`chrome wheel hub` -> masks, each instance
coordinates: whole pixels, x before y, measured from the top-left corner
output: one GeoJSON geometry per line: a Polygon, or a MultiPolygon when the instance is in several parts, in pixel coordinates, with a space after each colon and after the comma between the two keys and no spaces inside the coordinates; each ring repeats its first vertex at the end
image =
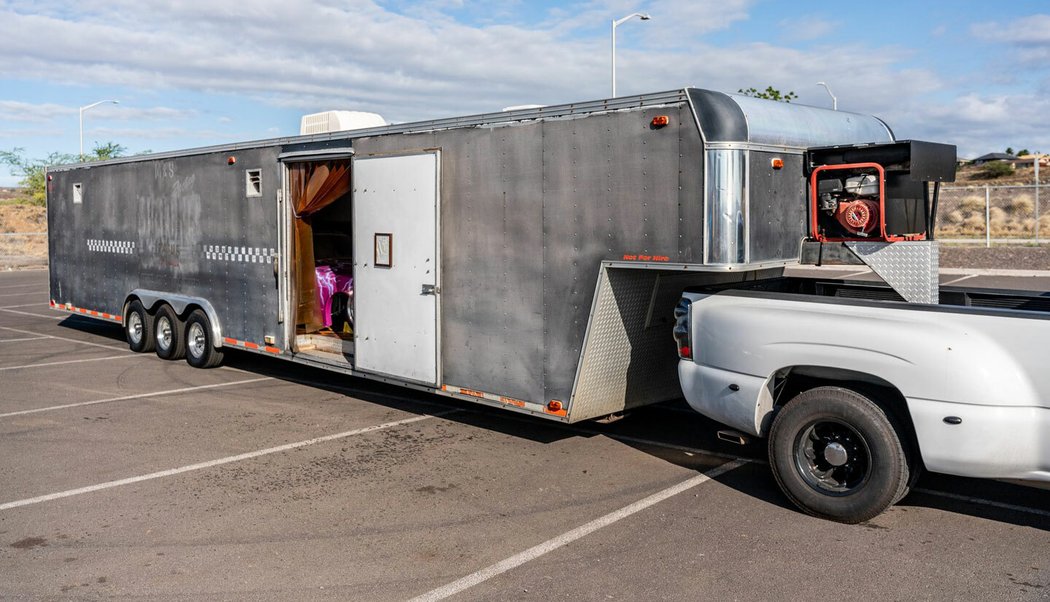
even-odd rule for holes
{"type": "Polygon", "coordinates": [[[188,351],[196,358],[203,356],[207,342],[206,336],[203,328],[198,322],[194,322],[189,328],[187,340],[188,342],[188,351]]]}
{"type": "Polygon", "coordinates": [[[868,481],[871,471],[870,451],[864,437],[850,425],[835,419],[814,421],[800,431],[795,444],[795,462],[800,475],[809,486],[822,493],[836,495],[847,495],[868,481]]]}
{"type": "Polygon", "coordinates": [[[830,465],[838,467],[846,464],[848,459],[848,453],[845,447],[841,443],[833,442],[827,445],[824,450],[824,455],[825,459],[830,465]]]}
{"type": "Polygon", "coordinates": [[[128,331],[128,335],[132,343],[137,344],[141,342],[143,333],[143,324],[141,316],[138,312],[132,312],[128,317],[127,327],[128,331]]]}
{"type": "Polygon", "coordinates": [[[172,342],[172,327],[170,321],[165,318],[161,318],[158,322],[157,326],[156,341],[159,347],[166,349],[169,348],[172,342]]]}

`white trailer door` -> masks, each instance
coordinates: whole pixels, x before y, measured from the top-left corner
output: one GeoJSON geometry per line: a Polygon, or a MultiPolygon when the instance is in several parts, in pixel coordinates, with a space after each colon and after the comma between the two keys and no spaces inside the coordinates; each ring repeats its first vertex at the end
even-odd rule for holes
{"type": "Polygon", "coordinates": [[[354,158],[352,167],[353,195],[355,367],[359,370],[383,374],[432,385],[438,383],[438,255],[437,251],[439,155],[432,153],[402,156],[354,158]]]}

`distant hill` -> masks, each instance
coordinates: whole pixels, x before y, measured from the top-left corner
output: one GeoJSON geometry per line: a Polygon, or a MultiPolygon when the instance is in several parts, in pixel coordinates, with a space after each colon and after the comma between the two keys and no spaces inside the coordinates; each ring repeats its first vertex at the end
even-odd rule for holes
{"type": "MultiPolygon", "coordinates": [[[[978,175],[985,167],[966,164],[958,168],[955,183],[948,184],[948,186],[973,185],[987,185],[992,186],[1005,185],[1035,184],[1033,166],[1017,167],[1012,173],[993,179],[981,179],[978,175]]],[[[1050,184],[1050,168],[1042,167],[1039,175],[1041,184],[1050,184]]]]}

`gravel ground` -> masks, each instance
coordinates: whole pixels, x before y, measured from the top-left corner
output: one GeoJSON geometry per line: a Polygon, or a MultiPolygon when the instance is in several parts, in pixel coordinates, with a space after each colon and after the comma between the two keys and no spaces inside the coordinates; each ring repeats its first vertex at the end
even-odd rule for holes
{"type": "Polygon", "coordinates": [[[940,267],[946,268],[1001,269],[1034,270],[1050,270],[1050,245],[1035,246],[1017,245],[998,245],[987,248],[983,246],[949,245],[940,246],[940,267]]]}

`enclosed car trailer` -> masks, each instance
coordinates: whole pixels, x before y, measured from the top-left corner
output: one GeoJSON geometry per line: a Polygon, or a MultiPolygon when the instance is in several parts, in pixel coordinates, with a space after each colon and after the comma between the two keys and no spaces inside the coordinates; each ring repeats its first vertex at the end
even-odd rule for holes
{"type": "Polygon", "coordinates": [[[131,348],[210,367],[229,347],[569,422],[608,416],[642,405],[680,397],[675,344],[671,337],[674,307],[687,287],[750,281],[777,274],[784,264],[797,261],[808,220],[803,159],[807,147],[894,142],[892,131],[879,118],[695,89],[685,89],[630,97],[227,145],[52,168],[47,172],[51,307],[124,324],[131,348]]]}

